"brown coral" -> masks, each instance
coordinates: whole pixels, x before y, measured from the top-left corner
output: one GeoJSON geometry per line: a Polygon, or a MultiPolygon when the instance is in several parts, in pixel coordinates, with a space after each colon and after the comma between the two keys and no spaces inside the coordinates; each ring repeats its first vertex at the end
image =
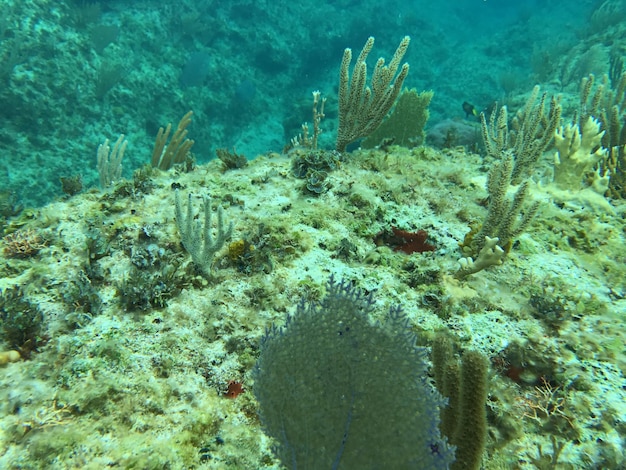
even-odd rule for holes
{"type": "Polygon", "coordinates": [[[3,252],[6,257],[11,258],[28,258],[38,253],[43,248],[47,246],[47,243],[38,231],[31,229],[21,230],[6,235],[3,239],[4,245],[3,252]]]}

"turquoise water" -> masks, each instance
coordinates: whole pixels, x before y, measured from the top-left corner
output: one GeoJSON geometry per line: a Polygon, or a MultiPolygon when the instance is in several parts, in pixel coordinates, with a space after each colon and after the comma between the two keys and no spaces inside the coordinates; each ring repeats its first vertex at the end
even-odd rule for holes
{"type": "MultiPolygon", "coordinates": [[[[127,176],[149,159],[148,151],[159,127],[176,121],[190,109],[194,111],[195,156],[200,163],[214,158],[216,148],[233,148],[251,158],[268,151],[280,151],[309,116],[310,91],[318,89],[328,96],[327,119],[329,127],[336,118],[336,92],[339,61],[344,48],[360,49],[369,35],[377,38],[373,57],[388,57],[405,34],[413,38],[405,59],[412,65],[406,86],[434,90],[430,126],[448,118],[463,117],[461,105],[466,100],[480,109],[527,91],[539,83],[554,93],[575,92],[580,78],[591,72],[601,75],[609,70],[606,55],[613,43],[603,35],[604,22],[616,22],[624,12],[590,23],[590,18],[600,2],[528,1],[512,7],[509,2],[489,0],[442,2],[394,1],[273,2],[267,1],[62,1],[58,2],[6,0],[0,25],[1,88],[0,97],[0,149],[4,154],[0,183],[27,206],[38,206],[62,194],[59,178],[80,174],[86,187],[96,184],[95,161],[96,148],[105,139],[124,132],[130,140],[123,174],[127,176]],[[570,72],[565,56],[585,41],[599,41],[603,46],[570,72]]],[[[577,61],[589,51],[585,46],[574,54],[577,61]]],[[[323,138],[330,142],[331,131],[323,138]]]]}

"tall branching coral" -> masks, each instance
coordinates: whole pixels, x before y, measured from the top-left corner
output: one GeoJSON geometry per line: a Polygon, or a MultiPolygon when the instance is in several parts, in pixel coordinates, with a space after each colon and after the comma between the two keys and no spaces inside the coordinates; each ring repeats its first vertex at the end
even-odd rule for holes
{"type": "Polygon", "coordinates": [[[469,256],[459,259],[460,268],[456,274],[456,278],[462,278],[480,271],[488,267],[501,264],[509,251],[515,238],[525,231],[539,209],[539,201],[534,201],[526,205],[528,194],[528,179],[519,186],[511,198],[506,195],[511,185],[511,177],[513,169],[513,158],[510,152],[506,152],[502,160],[494,164],[488,176],[487,187],[489,198],[489,203],[487,216],[477,231],[469,231],[461,245],[462,251],[469,256]]]}
{"type": "Polygon", "coordinates": [[[504,106],[492,113],[487,124],[485,115],[481,113],[482,134],[488,156],[500,159],[503,152],[509,150],[514,157],[514,164],[511,175],[511,182],[518,185],[525,179],[531,176],[535,169],[539,159],[551,143],[556,129],[559,124],[561,115],[561,106],[555,96],[551,97],[548,111],[546,112],[547,93],[545,92],[539,96],[539,86],[535,86],[530,95],[524,107],[518,111],[512,119],[509,127],[507,108],[504,106]]]}
{"type": "Polygon", "coordinates": [[[404,62],[396,78],[396,74],[411,39],[406,35],[400,43],[387,67],[383,58],[378,59],[372,76],[371,87],[366,85],[367,77],[366,59],[374,44],[374,38],[370,36],[359,55],[353,69],[351,78],[349,72],[352,56],[352,52],[350,48],[345,49],[340,69],[339,98],[339,124],[336,145],[336,150],[340,152],[345,151],[347,145],[362,137],[366,137],[378,127],[390,110],[401,90],[405,79],[409,71],[409,65],[404,62]]]}
{"type": "Polygon", "coordinates": [[[464,254],[469,255],[459,261],[461,266],[455,277],[462,278],[491,266],[501,264],[516,237],[526,230],[539,209],[539,203],[535,201],[528,202],[529,182],[528,178],[534,171],[537,161],[550,144],[560,118],[561,108],[557,100],[552,97],[548,113],[545,112],[546,93],[543,94],[537,103],[539,88],[535,87],[524,108],[518,112],[512,122],[512,130],[509,131],[507,110],[504,106],[490,115],[489,123],[481,113],[482,135],[488,156],[495,159],[488,176],[486,188],[489,202],[487,215],[482,223],[468,233],[461,245],[464,254]],[[516,190],[509,196],[511,188],[516,190]]]}
{"type": "Polygon", "coordinates": [[[184,162],[189,153],[194,141],[187,138],[188,131],[186,128],[191,123],[193,112],[189,111],[181,119],[169,142],[167,142],[172,126],[169,122],[166,128],[160,127],[156,138],[151,161],[152,167],[167,170],[175,164],[184,162]]]}
{"type": "Polygon", "coordinates": [[[506,196],[510,187],[513,169],[513,155],[508,151],[501,161],[495,163],[492,167],[487,180],[487,187],[489,198],[488,213],[479,230],[471,239],[465,248],[469,248],[469,252],[475,254],[479,253],[483,246],[487,237],[498,238],[498,245],[508,252],[515,237],[524,232],[535,215],[539,207],[539,203],[535,201],[528,205],[524,204],[528,195],[528,180],[524,181],[517,189],[511,198],[506,196]]]}

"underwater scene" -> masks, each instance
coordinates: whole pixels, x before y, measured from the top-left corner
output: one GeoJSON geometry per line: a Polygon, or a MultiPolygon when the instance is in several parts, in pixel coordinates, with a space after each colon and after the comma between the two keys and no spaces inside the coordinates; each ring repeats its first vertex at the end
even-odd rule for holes
{"type": "Polygon", "coordinates": [[[0,38],[0,469],[85,469],[512,470],[626,469],[626,2],[622,0],[456,0],[433,2],[422,0],[1,0],[0,38]]]}

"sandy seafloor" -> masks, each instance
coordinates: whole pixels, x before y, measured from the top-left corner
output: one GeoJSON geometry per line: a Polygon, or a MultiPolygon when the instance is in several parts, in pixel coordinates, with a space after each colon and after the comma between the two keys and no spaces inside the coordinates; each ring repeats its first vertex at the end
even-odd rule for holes
{"type": "Polygon", "coordinates": [[[379,316],[395,303],[402,305],[423,345],[428,346],[434,330],[448,329],[464,349],[479,349],[491,360],[488,408],[489,430],[484,469],[547,468],[612,469],[625,468],[626,392],[624,349],[626,306],[626,250],[623,200],[589,205],[571,196],[568,203],[555,200],[545,185],[533,184],[532,197],[543,200],[540,212],[526,232],[519,236],[504,264],[457,282],[454,278],[460,256],[459,245],[472,221],[484,219],[485,178],[490,163],[462,149],[394,148],[388,151],[356,151],[328,176],[329,190],[319,196],[302,191],[303,182],[292,175],[290,157],[272,154],[253,159],[246,168],[224,171],[218,159],[187,173],[178,170],[156,171],[142,185],[123,182],[108,191],[94,189],[35,210],[13,223],[42,235],[46,246],[29,258],[1,258],[2,290],[21,285],[25,296],[44,313],[45,335],[37,352],[0,368],[0,467],[7,469],[115,469],[239,469],[280,468],[258,423],[250,373],[264,329],[273,322],[282,323],[301,297],[318,298],[330,275],[354,281],[361,289],[374,290],[379,316]],[[181,246],[174,218],[174,186],[192,194],[197,212],[207,192],[234,224],[233,242],[244,239],[250,243],[245,260],[237,256],[236,245],[222,249],[215,259],[211,279],[202,278],[181,246]],[[408,255],[373,243],[376,234],[393,226],[410,231],[425,229],[436,251],[408,255]],[[130,284],[153,275],[161,276],[158,282],[138,290],[161,289],[147,304],[135,305],[130,284]],[[103,302],[97,310],[72,297],[78,282],[103,302]],[[102,237],[105,245],[89,260],[88,237],[102,237]],[[229,382],[243,383],[244,392],[233,398],[225,396],[229,382]],[[563,444],[556,468],[549,465],[553,451],[563,444]]]}

